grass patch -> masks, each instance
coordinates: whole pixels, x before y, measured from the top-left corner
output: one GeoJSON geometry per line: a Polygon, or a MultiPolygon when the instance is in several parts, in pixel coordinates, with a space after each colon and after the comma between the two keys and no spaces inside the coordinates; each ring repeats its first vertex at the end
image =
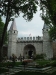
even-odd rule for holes
{"type": "Polygon", "coordinates": [[[36,60],[35,62],[37,63],[36,67],[39,68],[48,67],[49,66],[56,67],[56,60],[36,60]]]}
{"type": "Polygon", "coordinates": [[[17,66],[22,64],[22,62],[14,62],[16,63],[10,62],[6,62],[4,63],[0,63],[0,67],[4,67],[13,66],[14,63],[14,66],[17,66]]]}
{"type": "Polygon", "coordinates": [[[51,62],[50,60],[37,60],[36,62],[37,64],[42,65],[47,64],[51,62]]]}
{"type": "Polygon", "coordinates": [[[52,64],[56,63],[56,60],[36,60],[36,63],[40,65],[51,64],[52,64]]]}
{"type": "Polygon", "coordinates": [[[4,69],[0,68],[0,74],[6,72],[10,71],[8,69],[4,69]]]}

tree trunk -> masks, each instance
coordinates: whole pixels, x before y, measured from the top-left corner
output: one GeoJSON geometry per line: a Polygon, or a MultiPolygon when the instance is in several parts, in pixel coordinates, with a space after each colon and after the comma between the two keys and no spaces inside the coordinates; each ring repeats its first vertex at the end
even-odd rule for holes
{"type": "Polygon", "coordinates": [[[8,23],[9,21],[7,16],[6,20],[3,32],[2,37],[2,39],[0,43],[0,62],[2,58],[2,49],[4,41],[5,34],[7,30],[8,23]]]}
{"type": "Polygon", "coordinates": [[[9,13],[10,9],[10,4],[9,0],[8,1],[8,7],[6,19],[5,24],[2,35],[2,38],[0,44],[0,63],[2,60],[2,49],[4,41],[5,34],[7,30],[7,27],[9,22],[10,16],[10,11],[9,13]]]}

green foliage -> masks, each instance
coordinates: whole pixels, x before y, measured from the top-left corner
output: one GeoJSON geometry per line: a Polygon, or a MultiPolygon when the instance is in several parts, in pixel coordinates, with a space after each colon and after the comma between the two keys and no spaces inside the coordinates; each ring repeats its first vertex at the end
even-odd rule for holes
{"type": "MultiPolygon", "coordinates": [[[[3,32],[4,24],[2,21],[1,16],[0,19],[0,43],[1,41],[3,32]]],[[[7,32],[6,32],[4,40],[4,45],[7,41],[7,32]]]]}
{"type": "Polygon", "coordinates": [[[42,14],[44,16],[49,17],[48,21],[50,19],[54,25],[55,23],[56,25],[55,17],[56,19],[56,0],[41,0],[40,3],[41,10],[43,11],[42,14]],[[46,14],[45,15],[45,13],[46,13],[46,14]]]}
{"type": "Polygon", "coordinates": [[[56,60],[36,60],[36,63],[39,64],[35,66],[38,68],[41,68],[50,66],[55,67],[56,67],[56,60]]]}
{"type": "Polygon", "coordinates": [[[1,19],[1,16],[0,19],[0,42],[1,40],[2,36],[1,38],[2,35],[4,24],[1,19]]]}
{"type": "Polygon", "coordinates": [[[40,8],[42,11],[41,18],[42,16],[42,18],[45,22],[47,24],[51,26],[53,25],[54,27],[50,29],[50,36],[52,39],[56,39],[56,33],[55,35],[56,29],[56,0],[40,0],[40,8]]]}
{"type": "Polygon", "coordinates": [[[53,61],[51,60],[36,60],[36,63],[40,65],[44,65],[49,63],[53,61]]]}
{"type": "MultiPolygon", "coordinates": [[[[14,65],[13,64],[13,62],[3,62],[5,63],[0,63],[0,67],[6,67],[14,65]]],[[[15,65],[13,66],[18,66],[22,64],[22,62],[15,62],[15,65]]]]}
{"type": "Polygon", "coordinates": [[[55,40],[56,38],[56,26],[52,26],[54,27],[51,27],[49,32],[51,40],[55,40]]]}
{"type": "Polygon", "coordinates": [[[45,55],[46,54],[37,54],[36,57],[36,59],[44,59],[45,55]]]}
{"type": "Polygon", "coordinates": [[[22,14],[23,12],[23,17],[28,20],[31,20],[33,17],[33,13],[36,13],[37,9],[37,8],[36,4],[39,3],[35,0],[1,0],[0,3],[0,7],[1,5],[0,10],[0,14],[3,15],[7,16],[7,12],[10,17],[10,21],[11,19],[11,17],[15,15],[15,16],[19,16],[21,12],[22,14]]]}

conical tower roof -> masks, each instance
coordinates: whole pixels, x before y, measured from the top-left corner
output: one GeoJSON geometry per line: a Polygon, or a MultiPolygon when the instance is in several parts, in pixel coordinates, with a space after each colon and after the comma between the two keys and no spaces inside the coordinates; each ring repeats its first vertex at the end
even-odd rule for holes
{"type": "Polygon", "coordinates": [[[49,27],[45,22],[43,28],[44,29],[49,29],[49,27]]]}
{"type": "Polygon", "coordinates": [[[12,31],[13,30],[17,30],[15,19],[14,19],[9,30],[12,31]]]}

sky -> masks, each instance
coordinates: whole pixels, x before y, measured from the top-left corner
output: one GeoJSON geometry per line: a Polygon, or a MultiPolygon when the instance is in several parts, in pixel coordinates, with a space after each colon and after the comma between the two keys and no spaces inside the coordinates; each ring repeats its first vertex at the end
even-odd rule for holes
{"type": "MultiPolygon", "coordinates": [[[[27,21],[22,17],[22,13],[20,16],[21,17],[15,18],[17,30],[18,30],[18,37],[31,37],[42,36],[42,31],[44,23],[40,16],[40,12],[41,12],[38,7],[38,10],[36,14],[34,14],[34,16],[32,20],[28,22],[29,21],[27,21]]],[[[10,27],[12,23],[13,22],[9,22],[8,29],[8,31],[10,27]]]]}

